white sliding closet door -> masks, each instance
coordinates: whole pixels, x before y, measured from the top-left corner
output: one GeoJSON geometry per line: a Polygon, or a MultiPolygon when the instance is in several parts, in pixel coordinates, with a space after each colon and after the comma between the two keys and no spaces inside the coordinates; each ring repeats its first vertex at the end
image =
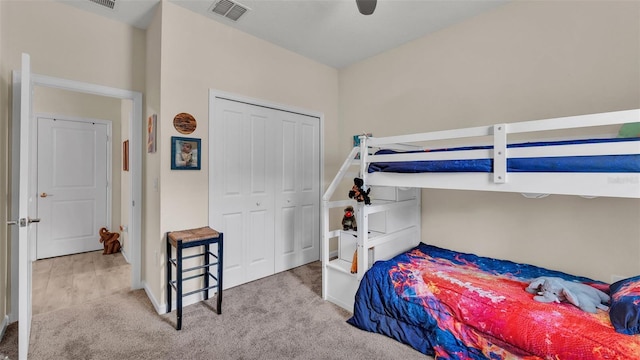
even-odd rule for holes
{"type": "Polygon", "coordinates": [[[320,150],[320,118],[236,101],[216,98],[211,101],[214,110],[210,139],[211,143],[210,212],[210,225],[224,233],[224,288],[231,287],[314,261],[319,260],[320,150]]]}
{"type": "Polygon", "coordinates": [[[213,199],[211,206],[214,216],[220,223],[216,226],[224,232],[224,287],[228,288],[273,274],[274,264],[274,191],[274,173],[272,164],[274,157],[272,138],[273,129],[268,109],[226,100],[217,100],[214,129],[215,133],[212,143],[214,150],[213,160],[214,164],[212,187],[213,199]]]}
{"type": "Polygon", "coordinates": [[[276,214],[275,271],[278,272],[293,268],[319,259],[319,200],[320,192],[319,153],[320,149],[319,140],[319,124],[317,118],[289,112],[277,112],[276,148],[276,214]]]}

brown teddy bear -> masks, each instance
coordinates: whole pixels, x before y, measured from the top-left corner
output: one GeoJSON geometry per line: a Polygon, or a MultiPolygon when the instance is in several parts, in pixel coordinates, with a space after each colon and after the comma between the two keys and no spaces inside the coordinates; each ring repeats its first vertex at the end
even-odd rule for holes
{"type": "Polygon", "coordinates": [[[104,248],[103,255],[106,255],[116,253],[121,250],[121,245],[118,239],[120,235],[116,233],[109,232],[105,227],[102,227],[99,232],[100,238],[100,243],[104,243],[104,248]]]}

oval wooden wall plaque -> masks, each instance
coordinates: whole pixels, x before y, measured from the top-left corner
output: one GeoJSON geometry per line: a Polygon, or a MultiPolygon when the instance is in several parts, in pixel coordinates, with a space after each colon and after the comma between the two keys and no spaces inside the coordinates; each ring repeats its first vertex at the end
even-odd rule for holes
{"type": "Polygon", "coordinates": [[[197,123],[195,119],[191,114],[185,113],[179,113],[174,117],[173,124],[175,129],[182,134],[191,134],[197,128],[197,123]]]}

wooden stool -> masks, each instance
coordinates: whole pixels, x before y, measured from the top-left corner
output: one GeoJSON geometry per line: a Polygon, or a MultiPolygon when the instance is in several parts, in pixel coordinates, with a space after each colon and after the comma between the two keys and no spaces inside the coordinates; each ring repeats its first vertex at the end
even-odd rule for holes
{"type": "Polygon", "coordinates": [[[176,291],[177,311],[177,320],[176,329],[180,331],[182,322],[182,298],[189,295],[200,292],[204,292],[204,299],[207,301],[210,289],[217,288],[217,314],[221,314],[222,290],[223,252],[223,234],[209,227],[202,227],[200,228],[170,232],[166,233],[166,257],[167,301],[167,313],[171,313],[172,303],[171,297],[172,293],[170,286],[176,291]],[[183,281],[199,278],[204,276],[204,282],[203,287],[187,293],[183,293],[183,281]],[[183,260],[200,256],[204,256],[204,264],[186,269],[183,269],[183,260]],[[183,256],[182,250],[199,246],[204,246],[204,251],[198,254],[187,256],[183,256]],[[203,269],[202,273],[182,278],[184,273],[199,269],[203,269]],[[217,255],[212,253],[210,250],[210,244],[217,244],[217,255]],[[212,275],[209,267],[217,265],[217,276],[212,275]],[[172,265],[176,267],[176,280],[172,280],[172,265]],[[172,258],[172,247],[176,247],[176,258],[172,258]],[[212,256],[218,261],[214,262],[210,262],[210,256],[212,256]],[[215,281],[215,285],[210,285],[210,277],[215,281]]]}

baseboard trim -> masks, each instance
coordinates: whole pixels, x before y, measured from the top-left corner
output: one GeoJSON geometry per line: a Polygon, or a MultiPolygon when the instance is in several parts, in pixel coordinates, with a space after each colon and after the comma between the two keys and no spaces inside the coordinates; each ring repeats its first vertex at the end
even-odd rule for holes
{"type": "MultiPolygon", "coordinates": [[[[166,303],[162,303],[157,300],[151,291],[148,287],[146,283],[144,283],[144,289],[147,295],[155,309],[158,314],[162,315],[167,313],[166,308],[166,303]]],[[[204,292],[189,295],[184,297],[182,302],[183,308],[190,305],[200,302],[204,300],[204,292]]],[[[175,292],[172,297],[174,299],[172,302],[172,309],[175,310],[177,306],[177,303],[175,299],[175,292]]],[[[210,290],[209,298],[216,296],[216,292],[214,290],[210,290]]]]}
{"type": "Polygon", "coordinates": [[[0,340],[1,342],[3,338],[7,328],[9,324],[9,316],[7,315],[6,314],[0,326],[0,340]]]}
{"type": "Polygon", "coordinates": [[[161,306],[149,288],[146,282],[143,282],[143,287],[147,296],[151,302],[155,309],[158,314],[163,314],[160,309],[161,309],[161,306]]]}
{"type": "Polygon", "coordinates": [[[126,252],[125,250],[121,249],[121,252],[123,257],[127,263],[131,264],[131,262],[130,262],[126,252]]]}

